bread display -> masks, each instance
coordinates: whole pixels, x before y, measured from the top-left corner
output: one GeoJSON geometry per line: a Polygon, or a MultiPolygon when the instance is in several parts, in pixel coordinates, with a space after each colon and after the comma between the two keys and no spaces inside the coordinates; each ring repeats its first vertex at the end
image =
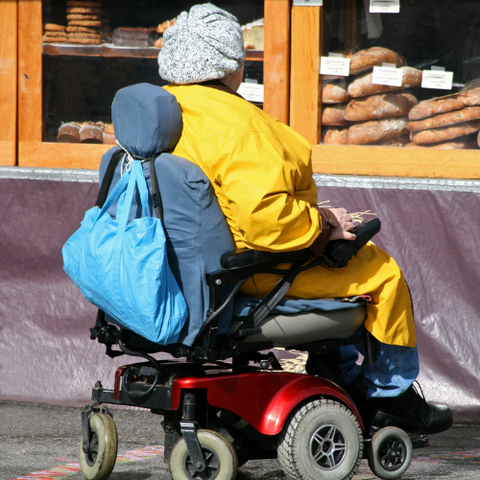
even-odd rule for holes
{"type": "Polygon", "coordinates": [[[408,117],[401,117],[397,118],[393,118],[370,121],[352,125],[347,129],[346,140],[348,145],[360,145],[373,144],[400,137],[408,133],[407,125],[408,123],[408,117]]]}
{"type": "Polygon", "coordinates": [[[50,23],[46,23],[44,27],[44,43],[52,43],[80,45],[98,45],[111,42],[115,46],[121,47],[156,48],[163,48],[163,41],[162,34],[176,23],[176,18],[162,22],[155,27],[126,27],[120,26],[114,30],[113,36],[110,25],[110,19],[106,16],[102,6],[102,2],[84,1],[66,1],[65,16],[67,26],[50,23]]]}
{"type": "Polygon", "coordinates": [[[57,137],[57,142],[62,143],[74,143],[115,144],[115,137],[113,127],[113,125],[102,122],[68,122],[66,123],[62,123],[58,130],[57,137]]]}
{"type": "MultiPolygon", "coordinates": [[[[407,89],[420,87],[422,80],[422,71],[407,65],[407,60],[401,54],[383,47],[372,47],[345,56],[350,57],[350,76],[335,80],[322,82],[322,103],[321,124],[325,126],[322,130],[322,142],[360,145],[405,146],[411,142],[408,127],[411,112],[420,104],[416,96],[407,89]],[[402,71],[402,86],[375,84],[373,80],[374,67],[386,66],[385,64],[393,65],[402,71]],[[332,127],[345,127],[335,129],[332,127]]],[[[464,122],[477,118],[473,112],[466,111],[464,122]]]]}
{"type": "Polygon", "coordinates": [[[369,72],[361,75],[353,80],[348,87],[348,93],[352,98],[356,98],[376,94],[420,86],[422,79],[422,72],[416,68],[405,66],[399,68],[401,68],[403,72],[402,86],[372,84],[373,73],[369,72]]]}
{"type": "Polygon", "coordinates": [[[363,98],[354,99],[349,102],[344,110],[344,118],[348,121],[359,122],[390,117],[407,116],[412,107],[418,103],[417,97],[405,91],[400,93],[387,93],[374,95],[363,98]]]}
{"type": "Polygon", "coordinates": [[[361,50],[353,55],[350,62],[350,75],[357,75],[370,70],[375,66],[382,66],[383,63],[393,64],[398,67],[407,65],[406,59],[401,55],[391,50],[381,47],[372,47],[372,48],[361,50]]]}

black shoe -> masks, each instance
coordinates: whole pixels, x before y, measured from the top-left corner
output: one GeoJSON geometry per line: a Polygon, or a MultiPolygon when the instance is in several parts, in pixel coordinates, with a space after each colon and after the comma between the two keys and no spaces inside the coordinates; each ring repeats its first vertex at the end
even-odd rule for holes
{"type": "Polygon", "coordinates": [[[407,433],[428,434],[432,434],[439,433],[446,430],[451,427],[453,420],[452,412],[447,406],[431,404],[411,386],[408,390],[401,395],[397,397],[377,399],[372,399],[371,403],[370,420],[370,430],[374,432],[386,426],[395,426],[402,429],[407,433]]]}

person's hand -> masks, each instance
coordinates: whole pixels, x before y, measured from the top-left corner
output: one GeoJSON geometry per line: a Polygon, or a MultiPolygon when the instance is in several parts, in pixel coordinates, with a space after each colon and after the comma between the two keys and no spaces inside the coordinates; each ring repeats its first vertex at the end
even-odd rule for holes
{"type": "Polygon", "coordinates": [[[329,210],[335,215],[340,225],[334,228],[333,228],[330,240],[336,240],[340,239],[349,240],[353,240],[356,238],[355,234],[350,232],[354,227],[351,215],[347,213],[346,209],[342,208],[330,208],[329,210]]]}

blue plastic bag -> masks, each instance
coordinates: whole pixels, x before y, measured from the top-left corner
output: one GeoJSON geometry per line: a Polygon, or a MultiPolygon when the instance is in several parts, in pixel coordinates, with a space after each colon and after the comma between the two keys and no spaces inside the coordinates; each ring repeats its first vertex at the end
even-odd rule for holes
{"type": "Polygon", "coordinates": [[[123,175],[107,199],[102,209],[95,207],[87,211],[79,229],[71,236],[62,249],[65,271],[82,292],[86,299],[111,316],[120,327],[127,328],[151,341],[162,345],[175,343],[188,316],[186,303],[168,263],[166,254],[165,235],[160,219],[148,216],[148,192],[140,161],[134,160],[130,170],[123,175]],[[136,186],[139,193],[142,205],[143,217],[134,219],[128,224],[129,213],[136,186]],[[117,219],[112,219],[107,210],[117,200],[117,219]]]}

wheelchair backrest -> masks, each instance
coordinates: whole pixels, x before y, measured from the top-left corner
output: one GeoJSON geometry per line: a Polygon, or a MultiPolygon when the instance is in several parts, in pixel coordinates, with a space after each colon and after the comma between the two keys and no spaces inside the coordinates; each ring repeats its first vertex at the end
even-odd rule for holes
{"type": "MultiPolygon", "coordinates": [[[[167,242],[167,251],[169,263],[184,295],[189,311],[189,318],[178,340],[190,347],[206,318],[209,301],[209,291],[205,281],[205,273],[220,269],[220,257],[225,252],[234,249],[232,238],[224,217],[210,183],[200,168],[186,159],[166,153],[173,149],[180,136],[182,127],[181,112],[175,97],[160,87],[148,84],[138,84],[123,89],[118,92],[112,105],[112,116],[116,137],[122,147],[138,158],[155,158],[155,166],[163,208],[163,221],[167,242]]],[[[100,168],[100,182],[102,182],[108,165],[120,147],[114,147],[102,157],[100,168]]],[[[231,306],[220,315],[219,334],[228,329],[232,314],[231,306]]],[[[137,196],[131,208],[130,219],[141,217],[140,201],[137,196]]],[[[143,161],[143,169],[148,188],[151,193],[150,161],[143,161]]],[[[109,193],[121,176],[122,162],[120,162],[115,171],[109,190],[109,193]]],[[[149,214],[155,216],[152,197],[149,201],[149,214]]],[[[115,204],[108,212],[114,217],[117,210],[115,204]]]]}

